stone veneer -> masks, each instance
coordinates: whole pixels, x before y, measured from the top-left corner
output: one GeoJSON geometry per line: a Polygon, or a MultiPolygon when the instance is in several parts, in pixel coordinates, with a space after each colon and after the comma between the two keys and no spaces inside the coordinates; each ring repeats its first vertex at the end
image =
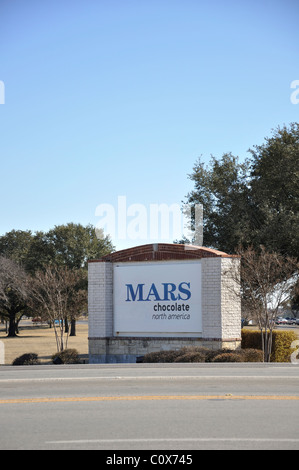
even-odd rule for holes
{"type": "Polygon", "coordinates": [[[233,293],[237,288],[230,273],[230,269],[241,260],[238,257],[206,248],[173,244],[155,244],[141,246],[116,252],[104,257],[100,260],[93,260],[89,261],[88,278],[89,331],[89,359],[90,363],[136,362],[136,358],[150,352],[164,350],[179,349],[185,346],[202,346],[214,349],[221,348],[235,349],[240,347],[241,339],[241,307],[239,297],[233,293]],[[143,336],[122,337],[113,335],[113,264],[118,262],[159,261],[182,260],[201,260],[202,268],[202,333],[200,337],[163,337],[159,336],[151,337],[143,336]]]}

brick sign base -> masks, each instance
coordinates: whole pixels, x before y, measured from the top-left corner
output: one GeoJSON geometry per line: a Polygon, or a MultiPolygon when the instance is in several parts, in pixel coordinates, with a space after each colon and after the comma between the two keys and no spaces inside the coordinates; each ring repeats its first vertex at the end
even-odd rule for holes
{"type": "Polygon", "coordinates": [[[237,287],[230,271],[241,262],[238,257],[207,248],[174,244],[150,244],[116,252],[97,260],[89,260],[88,273],[89,332],[89,363],[134,363],[147,353],[165,350],[179,349],[185,346],[201,346],[216,349],[221,348],[236,349],[240,347],[241,339],[241,308],[239,296],[235,295],[237,287]]]}

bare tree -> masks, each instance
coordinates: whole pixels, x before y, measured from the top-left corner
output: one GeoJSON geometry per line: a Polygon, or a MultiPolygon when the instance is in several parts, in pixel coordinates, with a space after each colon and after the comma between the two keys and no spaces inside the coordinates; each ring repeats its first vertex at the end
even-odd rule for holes
{"type": "Polygon", "coordinates": [[[11,259],[1,256],[0,259],[0,313],[2,317],[9,322],[8,336],[13,337],[17,336],[18,323],[22,317],[26,312],[28,305],[28,301],[30,293],[30,285],[28,281],[28,276],[20,265],[11,259]]]}
{"type": "MultiPolygon", "coordinates": [[[[71,304],[69,308],[69,319],[71,324],[70,335],[71,336],[76,336],[76,321],[79,316],[83,314],[82,313],[87,311],[87,290],[81,287],[75,290],[74,295],[71,304]]],[[[81,273],[84,275],[84,272],[81,273]]]]}
{"type": "Polygon", "coordinates": [[[69,332],[64,329],[65,322],[70,319],[76,309],[75,302],[82,278],[82,274],[81,270],[70,269],[66,267],[53,266],[49,266],[43,271],[38,271],[32,279],[32,286],[33,294],[31,302],[33,306],[38,307],[42,317],[53,324],[58,352],[63,351],[67,346],[69,332]]]}
{"type": "Polygon", "coordinates": [[[240,292],[234,291],[234,295],[241,295],[242,307],[242,311],[249,312],[250,316],[256,321],[261,332],[262,344],[264,355],[264,361],[269,363],[272,349],[272,333],[279,310],[282,306],[298,292],[299,264],[295,258],[285,257],[280,254],[267,252],[264,247],[261,247],[260,252],[256,252],[252,247],[245,250],[239,249],[238,254],[241,258],[241,265],[235,267],[231,272],[234,279],[240,286],[240,292]]]}

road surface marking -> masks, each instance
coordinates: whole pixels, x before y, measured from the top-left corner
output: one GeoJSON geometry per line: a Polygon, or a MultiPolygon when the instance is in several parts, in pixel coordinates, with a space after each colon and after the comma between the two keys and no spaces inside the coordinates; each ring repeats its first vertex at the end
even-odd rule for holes
{"type": "Polygon", "coordinates": [[[52,444],[56,445],[65,444],[112,444],[143,443],[149,443],[147,442],[156,443],[187,443],[198,442],[196,443],[205,442],[229,442],[227,443],[234,442],[272,442],[283,443],[281,442],[290,443],[295,443],[299,442],[299,439],[291,438],[253,438],[247,437],[245,438],[160,438],[151,438],[113,439],[92,439],[72,440],[68,440],[46,441],[45,444],[52,444]]]}
{"type": "Polygon", "coordinates": [[[287,401],[291,400],[295,401],[299,401],[299,396],[277,395],[234,395],[229,393],[224,395],[190,395],[158,396],[154,395],[150,396],[117,396],[107,397],[103,396],[93,397],[55,397],[33,398],[5,399],[0,399],[0,404],[10,404],[45,403],[72,402],[93,402],[116,401],[148,401],[171,400],[280,400],[287,401]]]}
{"type": "Polygon", "coordinates": [[[264,376],[234,375],[212,376],[209,375],[201,376],[183,376],[185,375],[177,376],[169,376],[166,375],[162,376],[100,376],[96,377],[92,376],[86,377],[52,377],[34,378],[36,377],[28,378],[5,378],[7,379],[0,378],[0,383],[8,383],[10,382],[15,383],[38,382],[82,381],[113,380],[120,380],[124,381],[129,380],[139,381],[146,380],[214,380],[236,379],[257,380],[264,379],[262,380],[290,379],[299,380],[299,376],[294,376],[290,375],[286,376],[282,375],[272,376],[264,376]]]}

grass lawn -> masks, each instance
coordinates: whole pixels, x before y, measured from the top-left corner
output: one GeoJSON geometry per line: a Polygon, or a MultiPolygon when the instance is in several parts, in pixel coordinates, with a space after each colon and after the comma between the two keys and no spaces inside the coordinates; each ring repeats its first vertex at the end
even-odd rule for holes
{"type": "MultiPolygon", "coordinates": [[[[7,338],[4,325],[0,323],[0,341],[4,342],[5,354],[5,364],[8,365],[13,363],[14,359],[26,353],[37,353],[42,364],[52,364],[51,357],[57,350],[54,329],[47,326],[49,325],[34,325],[29,321],[21,321],[19,327],[19,332],[18,337],[12,338],[7,338]]],[[[82,323],[78,322],[76,326],[76,337],[68,337],[68,348],[78,349],[77,350],[80,356],[88,362],[88,326],[87,322],[82,323]]]]}

